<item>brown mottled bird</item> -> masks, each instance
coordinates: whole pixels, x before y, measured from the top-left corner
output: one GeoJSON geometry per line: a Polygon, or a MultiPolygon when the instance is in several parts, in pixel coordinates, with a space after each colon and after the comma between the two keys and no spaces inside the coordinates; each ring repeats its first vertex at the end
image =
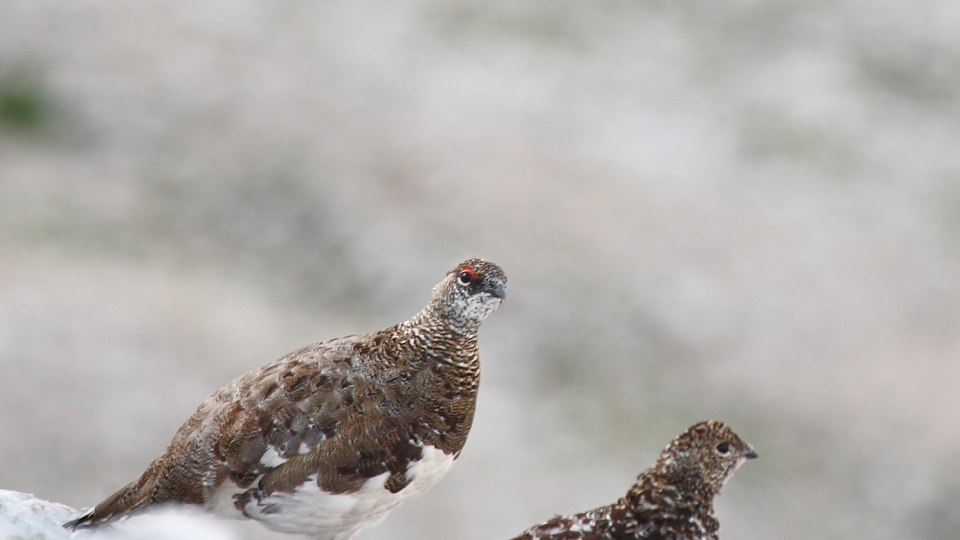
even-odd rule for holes
{"type": "Polygon", "coordinates": [[[713,499],[745,460],[759,457],[755,450],[722,422],[706,421],[690,427],[667,446],[653,466],[640,474],[635,484],[623,498],[611,505],[567,517],[558,517],[530,529],[513,540],[718,540],[719,523],[713,512],[713,499]]]}
{"type": "Polygon", "coordinates": [[[206,400],[181,427],[168,447],[139,478],[65,526],[72,529],[102,525],[161,502],[199,505],[223,516],[254,519],[277,531],[309,535],[322,540],[347,540],[359,531],[382,520],[393,507],[430,489],[450,468],[464,446],[473,419],[479,381],[478,330],[481,323],[505,298],[506,276],[498,265],[472,258],[453,267],[434,289],[431,302],[410,320],[371,334],[344,337],[310,345],[232,381],[206,400]]]}

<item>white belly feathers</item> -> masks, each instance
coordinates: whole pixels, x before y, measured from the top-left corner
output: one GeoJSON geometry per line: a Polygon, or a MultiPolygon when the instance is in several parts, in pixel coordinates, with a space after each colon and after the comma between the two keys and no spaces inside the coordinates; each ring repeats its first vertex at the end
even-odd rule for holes
{"type": "MultiPolygon", "coordinates": [[[[454,457],[432,446],[424,446],[421,460],[410,463],[405,476],[412,481],[396,494],[383,487],[390,473],[386,472],[378,476],[368,479],[357,492],[342,494],[332,494],[321,490],[317,482],[317,475],[312,475],[292,493],[276,492],[258,502],[253,500],[245,509],[248,516],[277,531],[310,535],[320,540],[348,540],[359,531],[382,521],[394,507],[425,492],[444,476],[453,465],[454,457]]],[[[222,516],[235,518],[242,517],[234,505],[233,495],[243,491],[228,481],[220,487],[207,504],[209,509],[222,516]]]]}

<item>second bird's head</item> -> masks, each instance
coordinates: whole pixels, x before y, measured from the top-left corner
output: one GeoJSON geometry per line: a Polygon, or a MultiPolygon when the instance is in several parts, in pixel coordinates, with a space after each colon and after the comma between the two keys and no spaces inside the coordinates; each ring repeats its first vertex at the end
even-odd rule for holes
{"type": "Polygon", "coordinates": [[[746,460],[759,457],[754,448],[722,422],[707,420],[690,427],[667,446],[660,456],[654,470],[663,478],[683,488],[695,488],[711,497],[719,493],[723,486],[746,460]]]}
{"type": "Polygon", "coordinates": [[[502,269],[497,264],[475,258],[461,262],[449,270],[444,280],[434,287],[433,292],[432,306],[446,321],[454,329],[461,332],[475,332],[483,320],[498,307],[505,298],[507,278],[502,269]]]}

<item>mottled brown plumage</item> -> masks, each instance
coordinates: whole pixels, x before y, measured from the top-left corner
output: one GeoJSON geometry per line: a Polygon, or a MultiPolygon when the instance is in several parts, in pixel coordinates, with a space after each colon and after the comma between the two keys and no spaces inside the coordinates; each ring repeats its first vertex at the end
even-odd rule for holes
{"type": "Polygon", "coordinates": [[[345,337],[307,346],[229,383],[205,401],[178,431],[170,445],[139,478],[66,526],[72,528],[98,526],[155,504],[173,502],[201,505],[217,513],[251,517],[274,529],[330,539],[347,539],[359,530],[382,519],[393,506],[429,488],[460,454],[472,423],[479,378],[477,334],[481,321],[498,307],[505,294],[506,276],[497,265],[474,258],[455,266],[434,289],[430,304],[408,321],[371,334],[345,337]]]}
{"type": "Polygon", "coordinates": [[[719,523],[713,512],[713,500],[744,460],[759,457],[753,448],[721,422],[707,421],[693,426],[677,437],[661,454],[654,466],[640,474],[635,484],[626,495],[614,504],[571,516],[560,516],[528,530],[513,540],[718,540],[719,523]]]}

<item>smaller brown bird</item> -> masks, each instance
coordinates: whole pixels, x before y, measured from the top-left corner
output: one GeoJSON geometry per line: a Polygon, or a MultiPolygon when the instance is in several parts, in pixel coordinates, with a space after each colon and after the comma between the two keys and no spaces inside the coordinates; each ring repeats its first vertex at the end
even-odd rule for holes
{"type": "Polygon", "coordinates": [[[759,457],[753,448],[722,422],[706,421],[690,427],[667,446],[653,466],[640,474],[635,484],[623,498],[611,505],[567,517],[560,516],[528,530],[513,540],[718,540],[719,523],[713,512],[713,499],[745,460],[759,457]]]}

